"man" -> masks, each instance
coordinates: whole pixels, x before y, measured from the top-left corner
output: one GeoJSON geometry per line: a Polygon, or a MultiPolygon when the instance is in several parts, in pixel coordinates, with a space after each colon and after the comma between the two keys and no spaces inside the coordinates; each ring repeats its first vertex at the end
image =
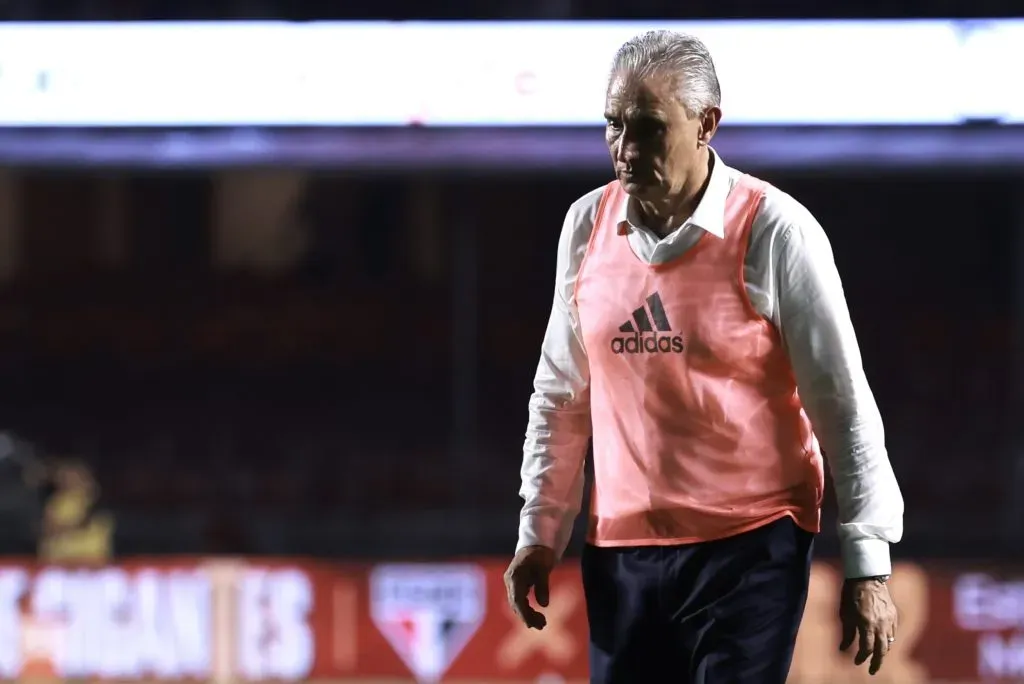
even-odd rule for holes
{"type": "Polygon", "coordinates": [[[709,146],[721,118],[719,85],[711,57],[699,39],[660,30],[628,40],[615,56],[606,98],[606,137],[618,180],[583,196],[568,211],[560,239],[556,290],[532,397],[522,473],[522,512],[517,552],[505,576],[511,606],[529,628],[543,629],[545,617],[529,604],[530,589],[541,608],[548,603],[548,575],[565,548],[581,502],[585,453],[592,436],[595,482],[582,568],[589,622],[592,683],[784,684],[807,592],[813,533],[818,531],[824,477],[818,438],[827,453],[837,491],[845,581],[840,609],[844,650],[858,642],[854,661],[876,673],[897,635],[896,610],[886,584],[891,568],[888,547],[902,536],[903,501],[886,453],[880,416],[868,386],[831,249],[822,228],[799,202],[765,183],[729,168],[709,146]]]}

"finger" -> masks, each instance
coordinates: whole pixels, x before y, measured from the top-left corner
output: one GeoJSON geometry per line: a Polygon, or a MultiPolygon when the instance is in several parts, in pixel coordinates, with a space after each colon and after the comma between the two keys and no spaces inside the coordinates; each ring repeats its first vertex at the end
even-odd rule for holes
{"type": "Polygon", "coordinates": [[[868,626],[861,626],[858,628],[859,636],[859,648],[854,660],[855,665],[861,665],[869,658],[872,652],[875,638],[874,630],[868,626]]]}
{"type": "Polygon", "coordinates": [[[533,629],[543,629],[546,625],[546,617],[531,606],[528,599],[528,587],[521,595],[517,593],[516,598],[516,611],[526,626],[533,629]]]}
{"type": "Polygon", "coordinates": [[[512,575],[510,573],[506,573],[504,580],[506,591],[508,604],[513,613],[517,611],[515,596],[515,582],[512,575]]]}
{"type": "Polygon", "coordinates": [[[528,591],[528,587],[523,587],[523,580],[517,571],[513,571],[505,575],[505,583],[508,603],[511,610],[515,614],[522,620],[524,620],[520,607],[520,596],[524,595],[528,591]]]}
{"type": "Polygon", "coordinates": [[[548,607],[550,598],[549,581],[548,575],[542,575],[537,581],[534,589],[534,593],[537,603],[542,607],[548,607]]]}
{"type": "Polygon", "coordinates": [[[874,641],[872,658],[869,667],[869,674],[873,675],[877,673],[881,667],[885,656],[888,652],[889,646],[887,638],[883,637],[881,632],[876,632],[876,636],[874,641]]]}
{"type": "Polygon", "coordinates": [[[526,618],[522,611],[520,606],[514,595],[510,591],[508,598],[509,607],[514,616],[525,625],[527,622],[526,618]]]}
{"type": "Polygon", "coordinates": [[[513,573],[510,583],[509,593],[510,603],[514,613],[528,628],[541,629],[546,625],[546,619],[530,605],[528,597],[533,584],[529,577],[519,573],[513,573]]]}

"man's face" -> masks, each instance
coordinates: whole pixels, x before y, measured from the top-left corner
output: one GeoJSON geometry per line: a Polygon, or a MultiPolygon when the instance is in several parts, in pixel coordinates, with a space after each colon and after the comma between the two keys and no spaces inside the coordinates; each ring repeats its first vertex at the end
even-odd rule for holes
{"type": "Polygon", "coordinates": [[[701,162],[699,142],[703,134],[702,117],[690,117],[679,99],[676,80],[656,73],[643,78],[627,71],[613,75],[606,97],[606,139],[618,179],[628,194],[642,200],[656,201],[680,189],[690,174],[701,162]]]}

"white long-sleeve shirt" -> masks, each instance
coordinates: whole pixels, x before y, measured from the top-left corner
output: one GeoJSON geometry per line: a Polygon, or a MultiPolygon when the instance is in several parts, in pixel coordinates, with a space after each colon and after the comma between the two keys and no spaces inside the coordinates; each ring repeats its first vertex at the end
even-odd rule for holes
{"type": "MultiPolygon", "coordinates": [[[[903,523],[903,500],[887,455],[882,421],[863,369],[860,353],[828,237],[810,212],[790,195],[770,187],[753,222],[745,267],[746,291],[754,307],[782,333],[804,407],[827,457],[836,489],[840,518],[839,531],[845,574],[850,578],[890,574],[889,545],[901,540],[903,523]]],[[[575,283],[593,228],[603,187],[589,192],[570,206],[559,238],[555,294],[530,402],[520,493],[525,502],[521,515],[518,546],[543,545],[563,554],[582,501],[585,457],[591,433],[589,406],[589,366],[574,296],[575,283]]],[[[704,233],[723,237],[725,201],[740,172],[730,168],[716,156],[706,192],[690,219],[663,239],[644,226],[634,201],[627,202],[623,216],[631,249],[641,259],[653,265],[673,260],[695,245],[704,233]]]]}

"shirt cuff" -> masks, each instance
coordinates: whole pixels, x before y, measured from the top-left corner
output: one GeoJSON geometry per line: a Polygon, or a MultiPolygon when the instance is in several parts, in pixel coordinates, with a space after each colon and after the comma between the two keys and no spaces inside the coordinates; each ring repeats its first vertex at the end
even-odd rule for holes
{"type": "Polygon", "coordinates": [[[560,521],[550,516],[534,514],[521,515],[519,530],[519,535],[516,552],[528,546],[544,546],[559,551],[556,547],[560,526],[560,521]]]}
{"type": "Polygon", "coordinates": [[[842,548],[842,558],[845,578],[849,579],[887,575],[891,574],[890,543],[884,540],[878,539],[862,539],[843,543],[842,548]]]}

